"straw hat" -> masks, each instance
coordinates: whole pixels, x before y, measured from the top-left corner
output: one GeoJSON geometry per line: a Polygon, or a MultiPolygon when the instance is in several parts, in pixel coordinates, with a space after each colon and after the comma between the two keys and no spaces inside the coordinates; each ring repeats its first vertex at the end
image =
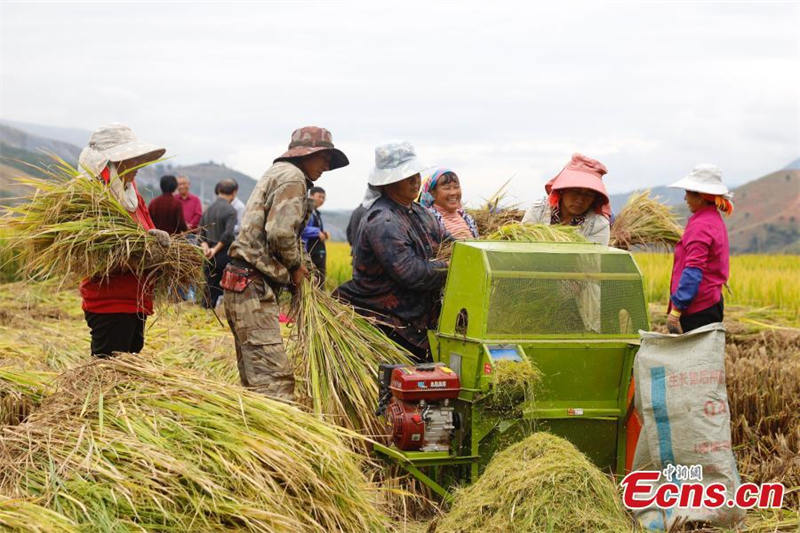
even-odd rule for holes
{"type": "Polygon", "coordinates": [[[128,160],[136,160],[138,164],[142,164],[157,160],[167,151],[163,147],[139,141],[133,132],[129,127],[119,123],[113,123],[98,128],[91,134],[88,145],[83,149],[79,157],[79,169],[95,176],[99,175],[109,162],[116,163],[128,160]]]}
{"type": "Polygon", "coordinates": [[[332,140],[332,136],[329,130],[315,126],[307,126],[295,130],[292,134],[290,143],[287,151],[273,161],[276,162],[299,157],[303,157],[323,150],[331,152],[331,159],[329,171],[349,165],[349,161],[345,154],[340,150],[334,147],[332,140]]]}
{"type": "Polygon", "coordinates": [[[671,188],[679,188],[694,192],[703,193],[714,195],[730,196],[729,190],[722,182],[722,172],[720,168],[711,164],[701,164],[694,167],[688,175],[670,185],[671,188]]]}
{"type": "Polygon", "coordinates": [[[403,140],[402,142],[391,142],[375,147],[375,167],[369,175],[368,184],[374,186],[382,186],[401,181],[416,174],[420,173],[428,167],[417,158],[413,145],[403,140]]]}

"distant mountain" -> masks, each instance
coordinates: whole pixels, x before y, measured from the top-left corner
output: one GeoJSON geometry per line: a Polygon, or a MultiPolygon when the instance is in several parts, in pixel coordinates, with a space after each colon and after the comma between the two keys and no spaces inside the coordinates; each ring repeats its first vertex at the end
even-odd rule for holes
{"type": "MultiPolygon", "coordinates": [[[[90,133],[76,130],[13,122],[30,129],[22,129],[10,125],[12,121],[0,120],[0,183],[0,199],[18,197],[25,190],[13,181],[15,177],[30,175],[42,175],[34,168],[52,164],[49,153],[56,155],[75,166],[82,148],[59,139],[71,136],[83,138],[80,147],[88,140],[90,133]],[[42,136],[36,132],[45,133],[49,132],[61,138],[53,138],[42,136]]],[[[186,175],[191,179],[191,191],[200,197],[205,206],[214,200],[214,186],[222,179],[233,178],[240,184],[239,196],[245,203],[257,182],[253,178],[219,163],[210,162],[187,165],[174,165],[168,162],[151,165],[140,170],[136,180],[141,193],[147,201],[160,193],[159,180],[163,174],[186,175]]]]}
{"type": "Polygon", "coordinates": [[[733,253],[800,253],[800,168],[777,171],[743,185],[734,190],[735,209],[733,215],[726,220],[729,230],[730,244],[733,253]]]}
{"type": "Polygon", "coordinates": [[[797,159],[793,161],[783,168],[783,170],[800,170],[800,158],[797,159]]]}
{"type": "Polygon", "coordinates": [[[45,138],[59,141],[79,147],[83,147],[87,142],[92,132],[82,129],[58,127],[4,119],[0,119],[0,125],[5,125],[32,135],[45,138]]]}

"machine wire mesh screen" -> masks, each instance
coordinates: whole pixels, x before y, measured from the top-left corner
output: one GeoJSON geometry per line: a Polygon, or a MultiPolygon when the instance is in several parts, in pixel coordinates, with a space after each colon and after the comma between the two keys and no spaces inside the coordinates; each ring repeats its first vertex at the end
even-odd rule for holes
{"type": "Polygon", "coordinates": [[[586,335],[635,335],[638,329],[648,329],[640,279],[602,279],[605,273],[629,274],[638,272],[629,256],[608,254],[522,254],[488,253],[489,261],[492,271],[503,271],[503,276],[492,275],[487,322],[487,334],[525,336],[571,334],[586,335]],[[593,273],[593,279],[545,279],[533,277],[514,276],[514,272],[574,273],[593,273]]]}

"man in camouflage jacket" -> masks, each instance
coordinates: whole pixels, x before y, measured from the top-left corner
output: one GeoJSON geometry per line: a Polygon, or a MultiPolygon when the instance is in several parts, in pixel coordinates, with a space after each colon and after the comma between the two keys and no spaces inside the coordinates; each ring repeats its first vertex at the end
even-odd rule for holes
{"type": "Polygon", "coordinates": [[[292,369],[283,346],[278,319],[279,314],[277,294],[281,287],[291,284],[297,286],[307,274],[303,259],[300,236],[310,214],[306,188],[325,171],[346,166],[349,162],[344,153],[334,147],[328,129],[310,126],[294,130],[288,151],[277,159],[261,178],[248,200],[238,236],[229,249],[231,264],[226,273],[224,301],[226,316],[234,336],[241,382],[244,386],[278,399],[293,400],[294,382],[292,369]]]}

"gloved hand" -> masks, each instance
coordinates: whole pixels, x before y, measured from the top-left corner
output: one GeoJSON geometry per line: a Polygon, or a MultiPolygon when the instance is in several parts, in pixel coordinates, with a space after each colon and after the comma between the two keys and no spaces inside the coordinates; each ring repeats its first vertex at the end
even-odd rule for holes
{"type": "Polygon", "coordinates": [[[155,237],[159,245],[165,248],[169,248],[171,243],[171,239],[168,233],[162,230],[156,229],[148,229],[148,234],[155,237]]]}
{"type": "Polygon", "coordinates": [[[667,316],[667,328],[669,333],[676,334],[683,334],[682,328],[680,323],[680,319],[677,315],[669,314],[667,316]]]}

